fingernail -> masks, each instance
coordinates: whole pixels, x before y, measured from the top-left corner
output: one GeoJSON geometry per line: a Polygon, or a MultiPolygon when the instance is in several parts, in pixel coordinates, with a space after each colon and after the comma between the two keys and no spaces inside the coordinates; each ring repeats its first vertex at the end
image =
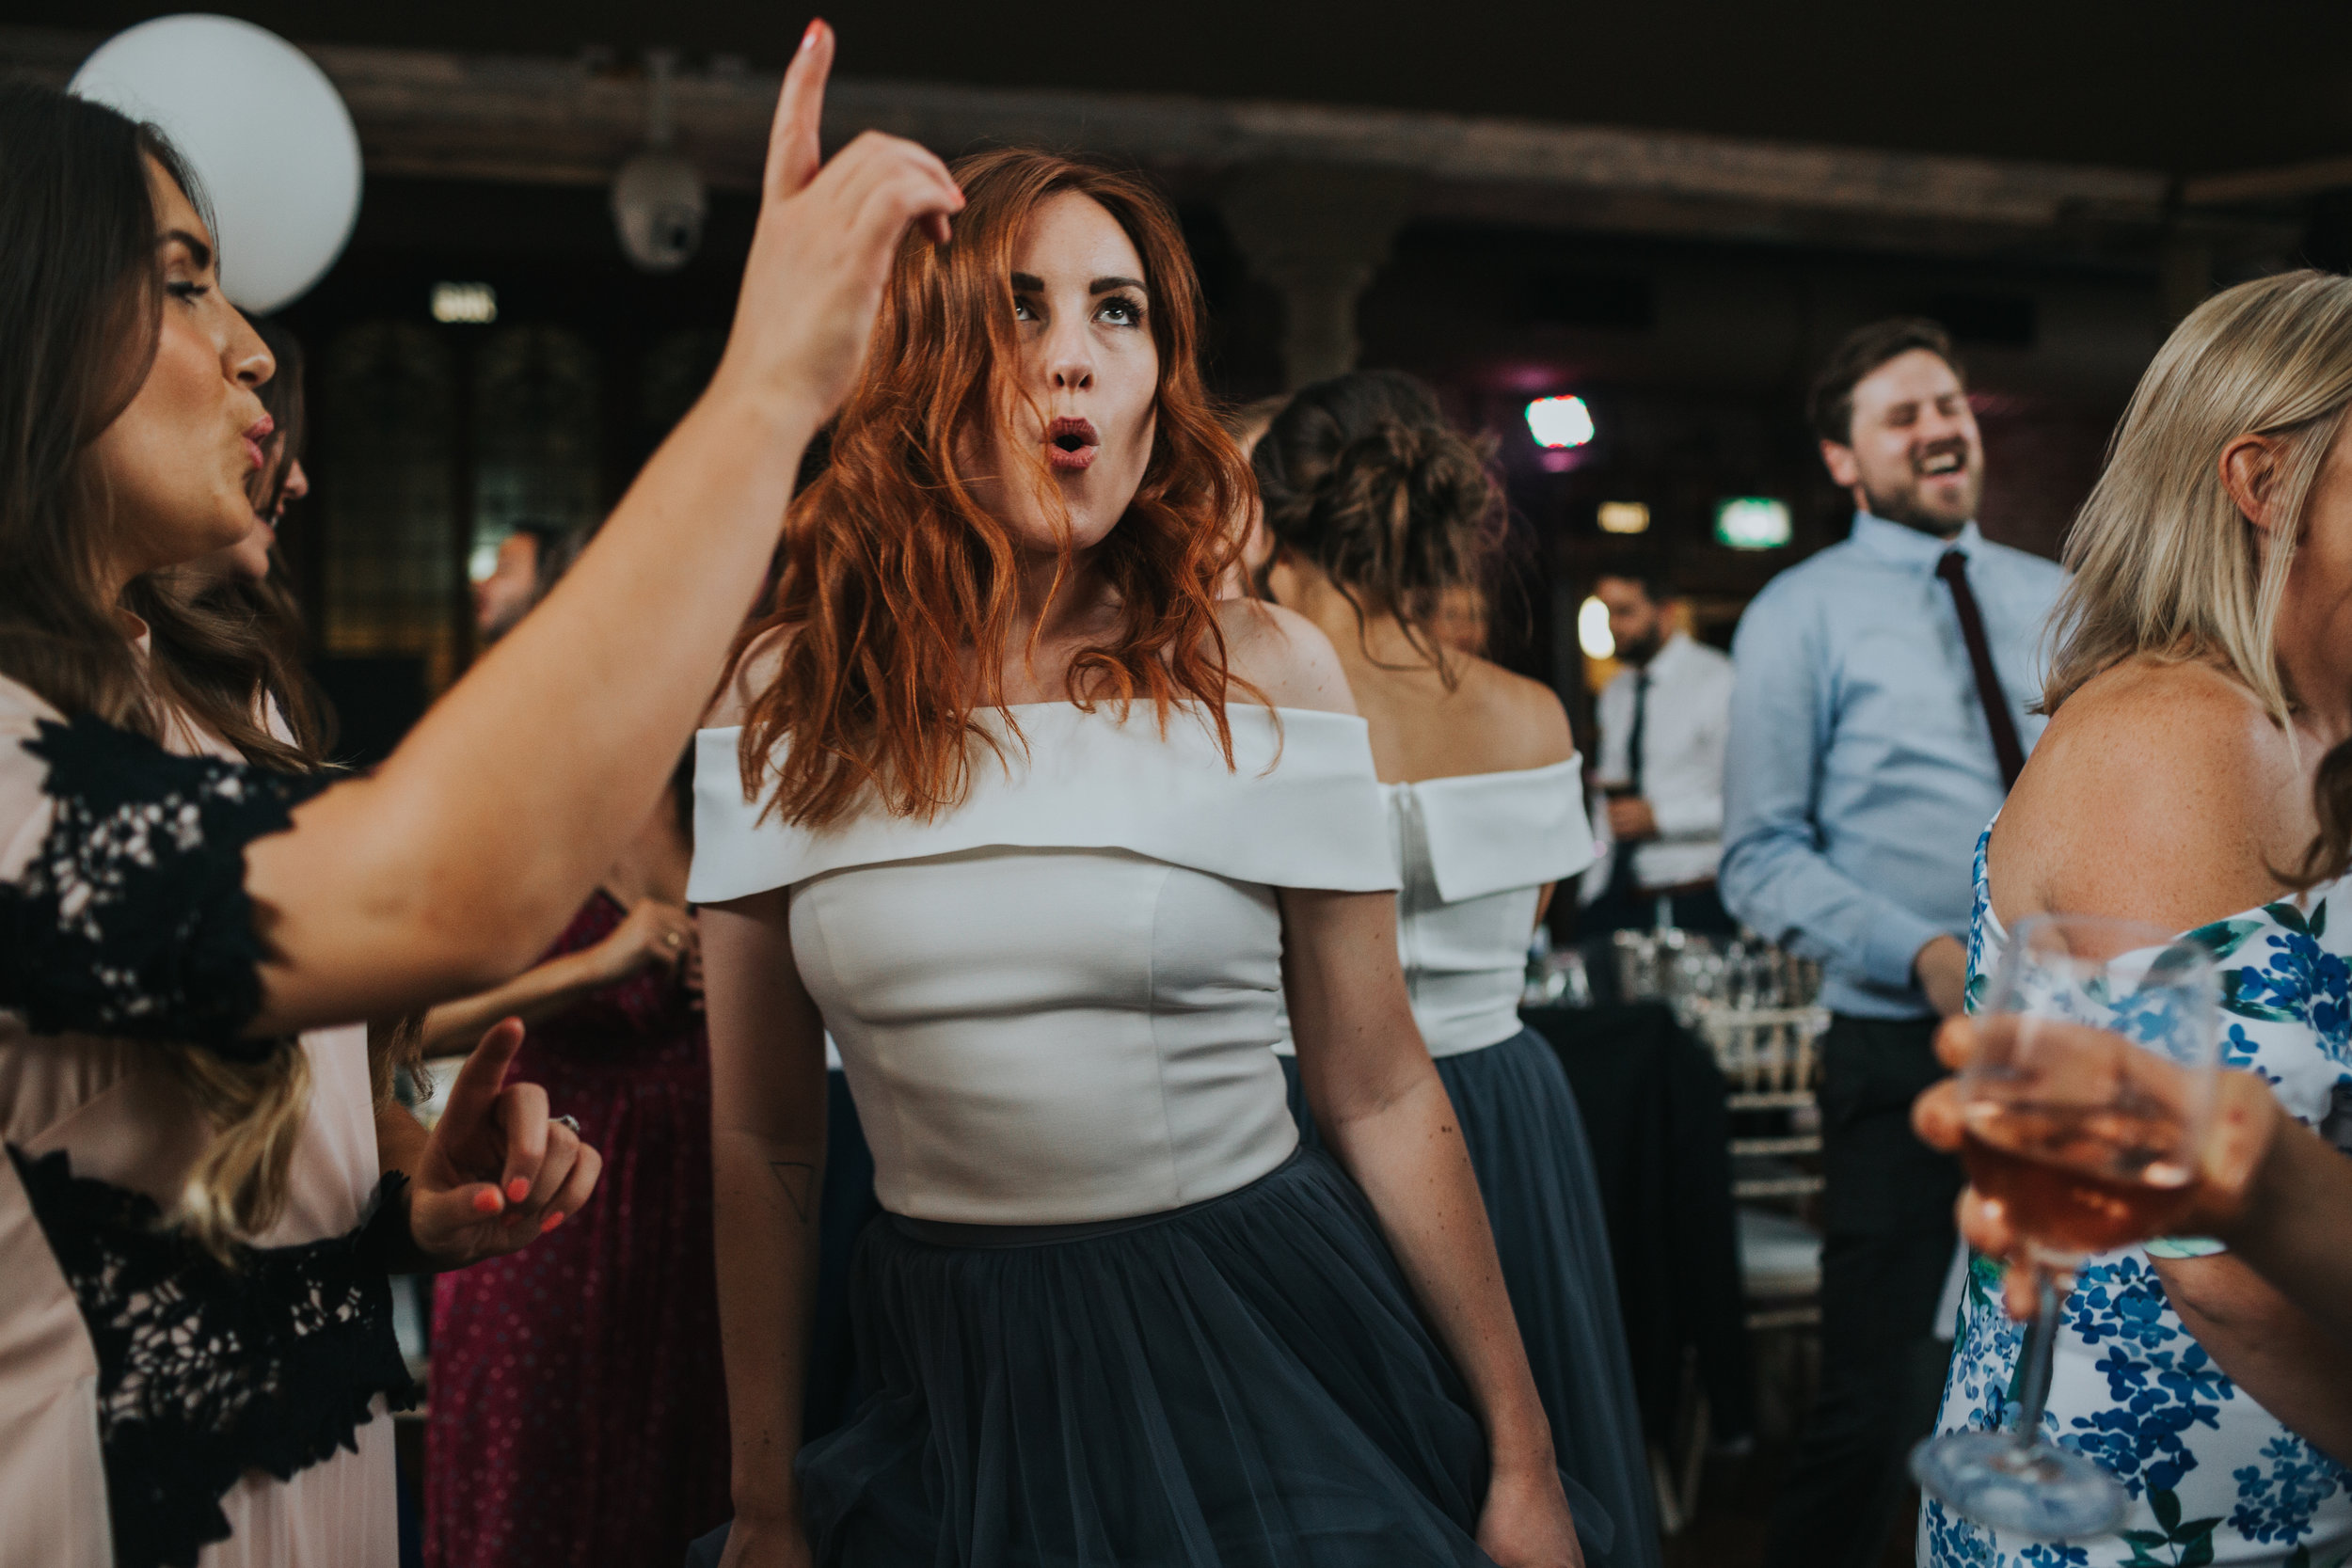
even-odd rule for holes
{"type": "Polygon", "coordinates": [[[495,1190],[485,1189],[477,1193],[473,1201],[473,1207],[480,1212],[486,1215],[498,1213],[502,1206],[499,1194],[495,1190]]]}
{"type": "Polygon", "coordinates": [[[799,48],[803,51],[813,48],[818,39],[819,30],[824,24],[821,19],[812,19],[805,29],[799,48]]]}
{"type": "Polygon", "coordinates": [[[542,1235],[550,1232],[563,1223],[564,1216],[561,1212],[550,1212],[543,1221],[540,1227],[542,1235]]]}
{"type": "Polygon", "coordinates": [[[509,1202],[519,1203],[528,1197],[531,1188],[530,1181],[518,1177],[507,1182],[506,1195],[509,1202]]]}

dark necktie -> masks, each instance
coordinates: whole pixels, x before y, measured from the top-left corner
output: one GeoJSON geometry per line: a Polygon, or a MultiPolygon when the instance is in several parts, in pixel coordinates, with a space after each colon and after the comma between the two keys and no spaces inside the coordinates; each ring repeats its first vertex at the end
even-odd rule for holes
{"type": "Polygon", "coordinates": [[[2012,788],[2024,766],[2024,753],[2010,710],[1994,665],[1979,608],[1967,580],[1965,556],[1960,549],[1949,549],[1937,561],[1936,575],[1947,584],[1973,669],[1978,696],[1986,720],[2006,788],[2012,788]]]}
{"type": "MultiPolygon", "coordinates": [[[[1646,665],[1637,668],[1633,710],[1628,733],[1628,775],[1626,792],[1634,798],[1642,798],[1643,784],[1646,697],[1650,677],[1646,665]]],[[[1635,844],[1620,843],[1615,845],[1606,894],[1625,898],[1632,898],[1637,889],[1634,874],[1635,844]]]]}
{"type": "Polygon", "coordinates": [[[1629,784],[1634,795],[1639,798],[1643,789],[1646,697],[1650,677],[1645,664],[1637,671],[1633,710],[1629,734],[1629,784]]]}

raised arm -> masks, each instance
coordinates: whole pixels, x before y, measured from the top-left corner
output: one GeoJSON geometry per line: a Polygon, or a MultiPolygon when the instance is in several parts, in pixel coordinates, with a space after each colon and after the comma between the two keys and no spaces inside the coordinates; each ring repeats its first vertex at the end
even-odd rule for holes
{"type": "Polygon", "coordinates": [[[718,679],[726,649],[752,602],[778,537],[803,445],[850,387],[866,346],[890,263],[911,225],[923,224],[938,241],[961,200],[941,162],[914,144],[867,134],[818,170],[818,130],[833,35],[814,24],[786,75],[770,148],[762,207],[727,347],[711,387],[648,464],[592,546],[549,598],[436,706],[375,775],[337,785],[296,810],[293,831],[255,841],[246,857],[258,928],[272,951],[256,1034],[393,1012],[504,982],[539,954],[649,810],[718,679]]]}

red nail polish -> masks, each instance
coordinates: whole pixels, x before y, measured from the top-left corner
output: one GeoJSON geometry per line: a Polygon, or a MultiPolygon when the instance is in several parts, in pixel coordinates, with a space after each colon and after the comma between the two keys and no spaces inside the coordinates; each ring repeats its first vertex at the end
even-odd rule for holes
{"type": "Polygon", "coordinates": [[[799,48],[804,51],[814,47],[818,36],[818,31],[824,24],[821,19],[812,19],[805,29],[799,48]]]}
{"type": "Polygon", "coordinates": [[[486,1215],[497,1213],[502,1206],[498,1193],[493,1190],[485,1189],[477,1193],[473,1200],[473,1207],[480,1212],[486,1215]]]}
{"type": "Polygon", "coordinates": [[[519,1203],[528,1198],[531,1189],[530,1181],[518,1177],[507,1182],[506,1195],[509,1202],[519,1203]]]}
{"type": "Polygon", "coordinates": [[[564,1216],[561,1212],[551,1212],[545,1217],[540,1228],[543,1235],[550,1232],[563,1223],[564,1216]]]}

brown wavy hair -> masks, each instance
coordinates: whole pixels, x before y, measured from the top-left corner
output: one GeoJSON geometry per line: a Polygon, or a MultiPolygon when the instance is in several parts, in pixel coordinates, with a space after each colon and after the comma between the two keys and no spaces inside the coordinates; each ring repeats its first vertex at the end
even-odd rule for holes
{"type": "Polygon", "coordinates": [[[1451,689],[1459,676],[1436,628],[1447,593],[1462,589],[1484,598],[1484,574],[1502,537],[1505,506],[1485,446],[1449,426],[1430,388],[1404,372],[1352,372],[1305,388],[1277,416],[1253,451],[1252,461],[1272,541],[1320,568],[1355,611],[1361,640],[1370,615],[1393,614],[1412,645],[1451,689]]]}
{"type": "MultiPolygon", "coordinates": [[[[163,134],[103,106],[32,84],[0,83],[0,341],[8,347],[0,387],[0,672],[69,717],[88,714],[163,743],[183,714],[227,740],[250,759],[293,770],[307,766],[299,752],[268,734],[248,686],[191,676],[190,651],[208,647],[215,630],[154,576],[136,579],[112,603],[97,565],[119,521],[91,447],[132,401],[152,365],[165,295],[146,162],[154,159],[203,212],[202,192],[163,134]],[[152,633],[153,657],[142,662],[124,637],[117,609],[142,616],[152,633]]],[[[257,1062],[231,1062],[196,1047],[163,1043],[153,1048],[215,1133],[191,1171],[173,1220],[215,1250],[267,1227],[281,1208],[310,1085],[308,1055],[288,1037],[257,1062]]]]}
{"type": "MultiPolygon", "coordinates": [[[[829,464],[794,503],[786,530],[781,574],[770,610],[746,627],[737,656],[764,641],[777,648],[779,668],[747,710],[740,756],[747,800],[772,784],[771,808],[786,820],[818,827],[850,813],[868,792],[894,816],[930,816],[956,804],[968,789],[972,738],[994,745],[975,716],[983,707],[1001,712],[1018,737],[995,659],[982,657],[977,693],[964,669],[966,649],[998,650],[1041,629],[1018,624],[1016,546],[1005,527],[973,495],[972,454],[989,451],[988,428],[1024,402],[1010,278],[1016,248],[1032,216],[1048,198],[1073,191],[1098,202],[1123,230],[1141,258],[1158,367],[1154,443],[1134,499],[1094,555],[1122,608],[1116,636],[1079,651],[1068,669],[1068,698],[1081,707],[1149,698],[1163,727],[1173,704],[1197,700],[1232,764],[1228,689],[1255,690],[1230,675],[1215,586],[1238,548],[1228,524],[1247,495],[1250,476],[1208,398],[1197,361],[1205,309],[1173,212],[1135,175],[1034,150],[999,150],[962,159],[952,169],[968,200],[946,248],[912,234],[898,255],[864,371],[833,430],[829,464]]],[[[1049,502],[1055,491],[1041,454],[1027,479],[1049,502]]]]}

